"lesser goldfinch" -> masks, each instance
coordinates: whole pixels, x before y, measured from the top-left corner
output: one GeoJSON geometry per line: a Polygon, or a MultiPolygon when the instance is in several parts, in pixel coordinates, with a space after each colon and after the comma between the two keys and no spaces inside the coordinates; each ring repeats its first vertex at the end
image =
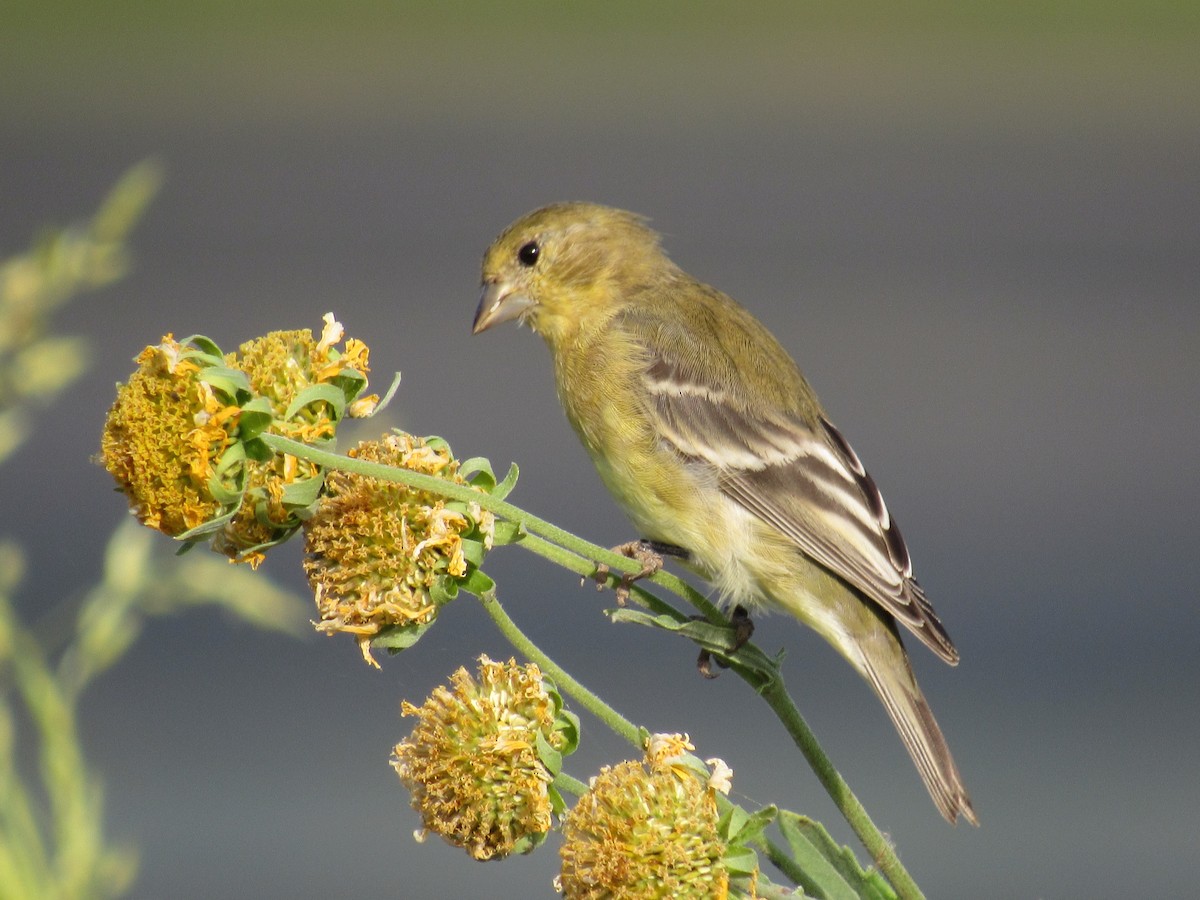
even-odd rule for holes
{"type": "Polygon", "coordinates": [[[589,203],[562,203],[538,209],[513,222],[487,249],[482,263],[482,294],[474,320],[475,334],[515,317],[541,335],[551,351],[560,402],[609,490],[648,542],[682,548],[689,564],[710,581],[729,605],[788,612],[821,634],[868,681],[883,703],[939,810],[950,821],[978,821],[950,750],[916,682],[897,628],[898,621],[943,660],[956,665],[958,654],[915,577],[907,547],[875,483],[850,445],[830,420],[793,360],[763,325],[727,295],[687,275],[664,254],[659,237],[639,215],[589,203]]]}

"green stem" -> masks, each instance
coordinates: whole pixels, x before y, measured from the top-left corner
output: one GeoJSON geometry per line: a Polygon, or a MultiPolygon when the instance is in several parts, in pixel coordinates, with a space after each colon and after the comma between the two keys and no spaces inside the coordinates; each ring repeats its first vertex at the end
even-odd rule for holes
{"type": "MultiPolygon", "coordinates": [[[[517,525],[527,536],[520,542],[532,551],[584,576],[595,572],[594,562],[604,562],[616,571],[635,573],[639,566],[634,561],[584,540],[512,504],[463,485],[404,469],[360,460],[317,449],[277,435],[263,434],[260,439],[272,449],[328,467],[426,490],[454,500],[471,503],[517,525]]],[[[890,843],[880,831],[830,761],[785,689],[780,675],[765,679],[760,670],[738,664],[735,654],[732,669],[763,696],[868,852],[903,900],[924,896],[899,859],[890,843]]],[[[641,749],[640,731],[561,668],[532,643],[510,619],[493,596],[484,598],[483,606],[513,645],[550,675],[560,687],[619,734],[641,749]]],[[[728,625],[728,621],[710,601],[677,576],[661,571],[647,579],[691,603],[711,622],[728,625]]],[[[676,615],[681,615],[653,595],[635,587],[634,592],[645,605],[659,604],[676,615]]]]}
{"type": "MultiPolygon", "coordinates": [[[[455,484],[444,479],[405,469],[348,457],[315,448],[282,436],[265,433],[259,437],[271,449],[307,460],[322,466],[408,486],[438,494],[452,500],[472,503],[518,526],[523,532],[537,536],[590,562],[588,570],[579,574],[590,575],[595,572],[595,564],[601,562],[618,572],[633,574],[641,570],[639,564],[621,554],[587,541],[506,501],[498,499],[469,486],[455,484]]],[[[642,580],[657,584],[677,594],[697,608],[708,620],[718,624],[728,624],[717,607],[679,577],[664,570],[642,580]]],[[[579,571],[576,565],[565,565],[571,570],[579,571]]]]}
{"type": "MultiPolygon", "coordinates": [[[[592,558],[583,556],[559,546],[530,533],[525,535],[520,542],[521,547],[585,578],[590,578],[595,571],[595,562],[592,558]]],[[[630,598],[638,604],[655,612],[670,614],[682,621],[688,617],[657,596],[636,585],[631,585],[630,598]]],[[[721,617],[719,621],[724,624],[725,620],[721,617]]],[[[596,550],[603,550],[597,546],[596,550]]]]}
{"type": "MultiPolygon", "coordinates": [[[[589,545],[574,535],[509,503],[491,496],[467,485],[459,485],[441,478],[405,469],[348,457],[316,448],[278,435],[263,433],[260,438],[264,444],[276,451],[310,461],[322,466],[387,481],[405,484],[411,487],[435,493],[456,501],[473,503],[527,530],[540,535],[564,547],[585,554],[589,545]]],[[[631,560],[607,551],[621,566],[622,570],[636,571],[631,560]]]]}
{"type": "Polygon", "coordinates": [[[800,867],[789,852],[764,836],[754,843],[767,857],[775,867],[796,885],[807,884],[810,880],[807,875],[800,867]]]}
{"type": "Polygon", "coordinates": [[[52,671],[36,639],[20,625],[6,596],[0,599],[0,623],[13,680],[40,735],[39,759],[55,850],[53,859],[21,804],[14,807],[15,823],[22,826],[21,835],[27,840],[25,873],[45,879],[59,896],[86,896],[93,891],[103,849],[95,788],[86,769],[78,739],[76,710],[52,671]]]}
{"type": "Polygon", "coordinates": [[[540,667],[543,672],[553,680],[557,687],[570,696],[613,731],[639,749],[643,749],[641,731],[572,676],[553,660],[524,634],[503,608],[492,591],[480,599],[484,609],[504,636],[520,653],[540,667]]]}
{"type": "MultiPolygon", "coordinates": [[[[566,672],[529,639],[507,614],[493,593],[481,598],[485,609],[508,641],[527,658],[536,663],[560,688],[614,731],[624,737],[638,749],[642,751],[642,731],[624,718],[566,672]]],[[[804,874],[796,865],[794,860],[780,847],[764,837],[758,844],[776,866],[795,883],[799,883],[804,874]]],[[[587,784],[565,772],[561,772],[554,778],[554,786],[579,798],[589,789],[587,784]]],[[[722,797],[718,800],[724,808],[732,805],[727,798],[722,797]]],[[[790,890],[780,889],[779,897],[791,895],[790,890]]]]}
{"type": "MultiPolygon", "coordinates": [[[[565,692],[614,731],[625,738],[638,749],[642,751],[642,732],[575,679],[548,656],[524,634],[499,603],[493,592],[481,599],[485,609],[508,641],[524,656],[537,664],[565,692]]],[[[803,880],[804,874],[786,851],[764,837],[758,844],[776,867],[796,884],[803,880]]],[[[585,783],[562,771],[555,778],[555,786],[580,797],[589,788],[585,783]]],[[[718,800],[724,808],[732,804],[727,798],[722,797],[718,800]]]]}
{"type": "Polygon", "coordinates": [[[581,797],[588,789],[588,785],[564,772],[560,772],[554,779],[553,785],[561,791],[567,791],[574,796],[581,797]]]}
{"type": "Polygon", "coordinates": [[[833,765],[784,687],[782,679],[778,678],[759,689],[762,696],[783,724],[820,782],[834,801],[879,868],[891,883],[902,900],[916,900],[924,896],[915,881],[900,862],[891,844],[877,828],[862,805],[833,765]]]}

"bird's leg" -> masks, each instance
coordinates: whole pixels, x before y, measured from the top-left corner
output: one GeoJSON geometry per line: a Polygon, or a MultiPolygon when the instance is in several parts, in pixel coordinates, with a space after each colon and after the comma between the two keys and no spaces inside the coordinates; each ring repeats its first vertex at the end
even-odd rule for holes
{"type": "MultiPolygon", "coordinates": [[[[734,609],[730,618],[730,622],[734,632],[734,643],[729,653],[735,652],[748,642],[754,631],[754,624],[747,610],[739,604],[734,609]]],[[[712,671],[711,666],[713,655],[708,649],[702,649],[697,660],[697,668],[702,676],[709,679],[716,678],[718,673],[712,671]]],[[[724,657],[716,657],[717,664],[723,668],[727,668],[729,664],[724,657]]]]}
{"type": "MultiPolygon", "coordinates": [[[[684,559],[688,558],[687,551],[674,545],[642,539],[628,542],[613,548],[613,552],[618,553],[640,563],[642,567],[638,573],[623,573],[615,589],[617,604],[623,607],[629,596],[632,584],[638,580],[651,576],[663,567],[663,555],[669,555],[684,559]]],[[[593,575],[598,590],[602,590],[607,584],[611,570],[609,566],[599,562],[593,575]]]]}

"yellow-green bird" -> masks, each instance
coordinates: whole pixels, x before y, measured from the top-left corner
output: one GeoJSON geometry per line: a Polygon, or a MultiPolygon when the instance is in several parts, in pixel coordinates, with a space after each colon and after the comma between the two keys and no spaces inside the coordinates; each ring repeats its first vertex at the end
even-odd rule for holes
{"type": "Polygon", "coordinates": [[[897,629],[897,621],[947,663],[956,664],[959,655],[913,574],[909,552],[870,474],[825,412],[793,360],[763,325],[728,296],[686,274],[666,256],[655,233],[639,215],[595,204],[565,203],[540,208],[515,221],[487,248],[482,265],[483,292],[474,321],[475,334],[516,317],[542,336],[552,353],[559,399],[606,486],[647,541],[679,548],[730,605],[787,612],[817,631],[847,659],[879,695],[940,812],[949,820],[978,821],[950,750],[915,679],[897,629]]]}

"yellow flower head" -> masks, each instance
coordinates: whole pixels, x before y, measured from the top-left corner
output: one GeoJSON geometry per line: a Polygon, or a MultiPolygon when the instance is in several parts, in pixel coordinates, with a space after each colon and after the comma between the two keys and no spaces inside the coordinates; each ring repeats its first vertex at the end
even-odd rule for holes
{"type": "MultiPolygon", "coordinates": [[[[439,496],[403,485],[341,471],[329,473],[319,510],[304,524],[306,552],[304,566],[315,595],[321,619],[317,629],[330,633],[342,631],[357,635],[368,662],[370,638],[387,626],[427,626],[436,618],[440,606],[451,596],[443,588],[446,579],[460,579],[468,573],[467,542],[474,540],[477,560],[489,544],[494,525],[493,516],[473,505],[449,503],[439,496]]],[[[362,442],[348,455],[435,476],[460,485],[468,484],[444,441],[394,433],[376,441],[362,442]]]]}
{"type": "Polygon", "coordinates": [[[170,335],[138,356],[139,370],[121,387],[102,434],[101,460],[115,478],[141,522],[190,543],[211,539],[213,548],[237,561],[260,562],[266,549],[294,534],[317,500],[324,474],[318,466],[270,451],[260,438],[265,431],[312,443],[332,443],[339,420],[346,414],[370,415],[380,406],[377,397],[359,397],[366,385],[367,347],[351,339],[342,353],[333,346],[343,332],[330,313],[320,342],[309,331],[277,332],[243,345],[237,354],[225,354],[209,339],[198,335],[178,343],[170,335]]]}
{"type": "Polygon", "coordinates": [[[216,462],[234,440],[238,410],[228,405],[210,384],[200,378],[201,366],[184,354],[185,348],[167,334],[159,345],[147,347],[135,360],[140,366],[125,385],[121,385],[102,432],[101,460],[126,496],[140,522],[175,537],[211,519],[221,508],[212,491],[216,462]]]}
{"type": "Polygon", "coordinates": [[[225,355],[227,364],[245,372],[255,395],[267,398],[274,412],[279,433],[307,443],[315,443],[333,437],[345,398],[332,391],[310,390],[318,385],[339,386],[348,376],[361,381],[369,372],[367,347],[359,340],[349,339],[343,352],[335,346],[342,338],[345,329],[328,313],[320,340],[315,338],[310,330],[278,331],[242,344],[237,353],[225,355]]]}
{"type": "Polygon", "coordinates": [[[727,898],[730,878],[724,859],[727,848],[718,830],[718,816],[709,777],[681,760],[691,746],[685,735],[655,735],[651,740],[645,763],[630,761],[603,768],[563,823],[562,870],[557,882],[565,897],[592,900],[616,897],[643,900],[651,898],[727,898]]]}
{"type": "MultiPolygon", "coordinates": [[[[319,342],[308,329],[272,332],[242,345],[236,354],[226,354],[225,364],[246,374],[253,395],[265,402],[271,413],[270,432],[305,443],[331,442],[351,396],[365,386],[368,352],[365,345],[353,339],[347,341],[346,352],[341,354],[333,345],[342,339],[343,329],[330,312],[325,318],[325,328],[319,342]]],[[[293,532],[298,524],[293,490],[306,501],[313,499],[323,473],[319,466],[286,454],[273,454],[263,462],[250,458],[245,461],[244,499],[239,510],[214,539],[214,549],[255,565],[263,558],[263,550],[293,532]]],[[[352,411],[354,415],[370,415],[378,398],[373,396],[359,401],[352,411]]]]}
{"type": "Polygon", "coordinates": [[[477,682],[462,667],[451,677],[451,687],[438,687],[420,708],[404,703],[401,713],[419,718],[410,736],[395,747],[392,762],[403,784],[412,792],[412,805],[420,814],[425,829],[466,850],[475,859],[484,860],[529,851],[541,843],[552,824],[552,814],[561,802],[551,786],[563,753],[573,750],[572,735],[577,726],[561,709],[561,701],[534,664],[498,663],[482,656],[477,682]]]}

